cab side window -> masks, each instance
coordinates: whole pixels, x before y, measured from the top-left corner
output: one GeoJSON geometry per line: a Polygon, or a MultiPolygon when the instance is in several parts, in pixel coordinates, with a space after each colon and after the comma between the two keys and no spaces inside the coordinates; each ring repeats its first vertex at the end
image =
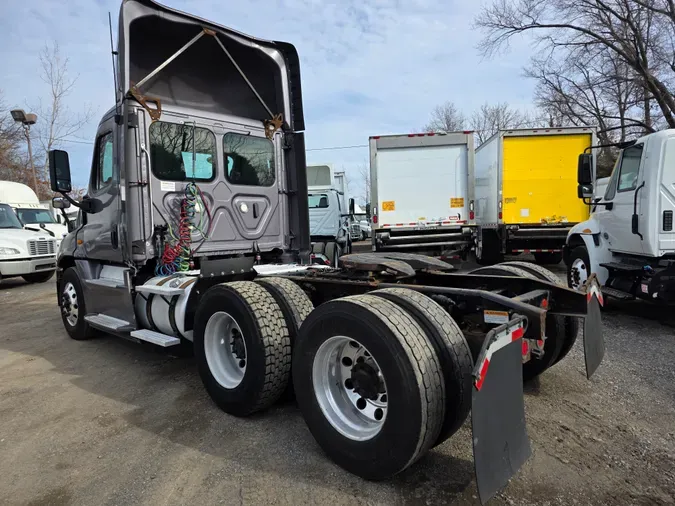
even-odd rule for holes
{"type": "Polygon", "coordinates": [[[92,189],[95,191],[107,186],[112,180],[113,176],[113,136],[112,132],[107,132],[98,137],[96,145],[96,151],[94,159],[94,166],[93,170],[94,180],[92,183],[92,189]]]}
{"type": "Polygon", "coordinates": [[[641,159],[643,151],[643,145],[635,145],[625,149],[622,156],[620,169],[618,179],[617,191],[622,192],[635,190],[637,186],[638,176],[641,159]]]}

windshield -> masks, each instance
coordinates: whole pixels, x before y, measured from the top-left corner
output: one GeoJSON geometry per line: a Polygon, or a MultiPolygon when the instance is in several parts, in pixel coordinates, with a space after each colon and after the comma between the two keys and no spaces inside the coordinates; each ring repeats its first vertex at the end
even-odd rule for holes
{"type": "Polygon", "coordinates": [[[329,206],[328,198],[326,194],[310,194],[308,197],[308,204],[310,209],[317,208],[328,208],[329,206]]]}
{"type": "Polygon", "coordinates": [[[19,229],[23,228],[19,220],[10,206],[6,204],[0,204],[0,229],[19,229]]]}
{"type": "Polygon", "coordinates": [[[24,224],[42,224],[40,223],[48,224],[55,223],[53,215],[50,211],[45,209],[25,208],[17,208],[16,211],[19,218],[24,224]]]}

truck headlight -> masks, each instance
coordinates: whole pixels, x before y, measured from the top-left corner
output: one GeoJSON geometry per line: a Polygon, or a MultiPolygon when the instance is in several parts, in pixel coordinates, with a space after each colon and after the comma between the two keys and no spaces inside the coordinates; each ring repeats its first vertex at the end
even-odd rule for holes
{"type": "Polygon", "coordinates": [[[18,249],[6,247],[0,247],[0,255],[17,255],[21,253],[18,249]]]}

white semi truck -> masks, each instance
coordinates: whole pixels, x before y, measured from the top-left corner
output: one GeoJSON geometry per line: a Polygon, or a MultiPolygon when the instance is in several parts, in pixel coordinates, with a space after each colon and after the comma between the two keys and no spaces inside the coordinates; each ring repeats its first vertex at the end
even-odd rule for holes
{"type": "Polygon", "coordinates": [[[58,249],[56,239],[40,230],[34,231],[25,229],[12,208],[8,204],[0,203],[0,280],[13,277],[22,277],[28,282],[32,283],[45,282],[53,277],[56,269],[56,253],[58,249]]]}
{"type": "Polygon", "coordinates": [[[387,251],[422,252],[443,258],[459,256],[464,258],[472,248],[474,240],[474,153],[472,132],[456,132],[452,133],[430,133],[399,135],[373,136],[369,138],[372,223],[372,251],[387,251]]]}
{"type": "Polygon", "coordinates": [[[344,172],[335,172],[330,164],[319,165],[307,166],[310,236],[312,244],[312,258],[320,263],[337,267],[339,256],[350,252],[352,240],[350,218],[353,213],[353,204],[350,199],[352,213],[346,197],[346,180],[344,172]]]}
{"type": "Polygon", "coordinates": [[[62,239],[68,233],[67,226],[58,222],[49,206],[41,203],[33,190],[28,186],[24,184],[10,181],[0,181],[0,203],[7,204],[12,207],[26,229],[38,232],[42,230],[56,239],[58,248],[62,239]]]}
{"type": "Polygon", "coordinates": [[[580,289],[589,276],[595,275],[602,285],[602,294],[619,299],[643,299],[659,303],[675,303],[675,229],[673,223],[675,205],[675,128],[650,134],[623,145],[609,180],[597,180],[596,184],[606,185],[603,193],[599,193],[593,183],[593,156],[589,153],[580,154],[578,168],[578,196],[594,209],[589,219],[575,226],[568,235],[564,253],[569,287],[580,289]]]}
{"type": "MultiPolygon", "coordinates": [[[[312,266],[304,137],[304,121],[298,53],[290,43],[258,39],[148,0],[124,0],[120,13],[115,106],[103,116],[96,133],[92,170],[86,198],[76,203],[72,198],[68,154],[62,150],[49,152],[51,186],[82,211],[58,252],[57,293],[65,331],[74,339],[88,339],[94,329],[171,349],[175,346],[191,348],[204,386],[216,405],[230,415],[245,416],[270,407],[291,387],[310,431],[326,454],[346,470],[368,479],[386,479],[400,472],[455,433],[470,413],[478,491],[483,502],[496,493],[531,454],[524,421],[523,378],[536,376],[562,358],[577,337],[577,324],[582,323],[588,377],[599,367],[604,350],[595,278],[589,278],[584,294],[556,284],[548,271],[505,263],[498,274],[453,272],[453,266],[431,257],[393,252],[344,255],[336,267],[312,266]]],[[[461,213],[471,211],[466,199],[461,213]]]]}

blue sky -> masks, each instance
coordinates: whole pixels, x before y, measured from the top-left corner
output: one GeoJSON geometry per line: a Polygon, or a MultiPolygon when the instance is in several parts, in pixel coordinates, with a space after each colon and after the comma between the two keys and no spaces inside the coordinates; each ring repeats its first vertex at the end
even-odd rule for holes
{"type": "MultiPolygon", "coordinates": [[[[522,68],[532,52],[526,40],[516,40],[509,52],[491,60],[482,60],[475,48],[481,34],[472,29],[472,20],[486,0],[461,1],[414,0],[396,1],[375,0],[331,2],[319,0],[297,0],[226,2],[219,0],[164,0],[166,4],[261,38],[289,41],[295,45],[300,55],[309,163],[330,163],[349,172],[352,193],[359,193],[358,165],[367,163],[368,148],[312,151],[323,147],[364,145],[370,135],[417,132],[427,121],[434,106],[447,100],[453,101],[468,114],[484,102],[507,102],[515,107],[530,108],[534,83],[522,76],[522,68]]],[[[74,181],[83,187],[87,182],[91,157],[91,144],[99,117],[112,105],[113,91],[107,15],[111,11],[115,28],[120,0],[72,0],[65,2],[50,0],[4,0],[0,20],[0,86],[8,106],[26,107],[46,95],[45,85],[38,77],[38,51],[46,44],[57,41],[78,81],[67,103],[71,111],[79,111],[89,104],[95,112],[95,118],[62,147],[70,152],[74,181]]]]}

